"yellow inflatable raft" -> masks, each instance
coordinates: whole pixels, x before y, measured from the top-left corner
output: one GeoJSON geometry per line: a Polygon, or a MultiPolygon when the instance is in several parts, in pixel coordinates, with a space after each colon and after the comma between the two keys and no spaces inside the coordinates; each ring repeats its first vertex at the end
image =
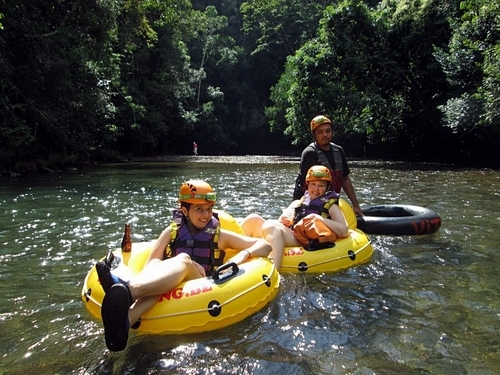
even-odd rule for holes
{"type": "Polygon", "coordinates": [[[345,269],[367,262],[371,257],[373,253],[373,248],[370,240],[365,233],[356,228],[357,224],[357,220],[354,212],[349,204],[344,200],[340,198],[339,206],[345,217],[349,228],[349,237],[335,241],[335,245],[333,247],[312,251],[308,251],[301,247],[286,247],[284,250],[280,272],[301,273],[316,273],[338,271],[345,269]]]}
{"type": "MultiPolygon", "coordinates": [[[[335,245],[333,247],[312,251],[306,250],[302,247],[284,247],[282,262],[280,270],[281,273],[315,273],[339,271],[345,269],[367,262],[371,257],[373,253],[373,248],[370,240],[367,235],[357,228],[357,220],[354,212],[351,206],[345,200],[339,199],[339,206],[345,217],[349,228],[349,237],[335,241],[335,245]]],[[[237,231],[241,233],[241,227],[227,214],[221,217],[222,226],[231,230],[237,231]]]]}
{"type": "MultiPolygon", "coordinates": [[[[260,310],[277,295],[279,286],[279,275],[272,262],[267,258],[256,257],[238,266],[232,263],[221,266],[213,276],[189,281],[182,283],[175,289],[158,297],[157,303],[149,310],[133,328],[137,333],[152,334],[181,334],[202,332],[218,329],[240,321],[260,310]]],[[[154,242],[132,243],[132,252],[123,254],[120,249],[113,252],[115,257],[113,264],[118,265],[112,272],[126,280],[139,272],[143,267],[154,242]]],[[[101,319],[101,305],[104,295],[94,266],[85,278],[82,290],[82,299],[88,311],[97,319],[101,319]]]]}
{"type": "Polygon", "coordinates": [[[334,247],[312,251],[308,251],[301,247],[286,247],[284,250],[280,272],[299,273],[315,273],[339,271],[345,269],[367,262],[371,257],[373,253],[373,249],[370,241],[364,233],[357,229],[349,229],[349,237],[336,241],[334,247]]]}
{"type": "MultiPolygon", "coordinates": [[[[281,273],[315,273],[340,271],[367,262],[371,257],[373,253],[373,249],[371,241],[367,235],[357,228],[357,219],[352,208],[342,197],[339,201],[339,207],[345,216],[349,229],[349,237],[337,240],[333,247],[312,251],[306,250],[302,247],[284,247],[282,262],[280,270],[281,273]]],[[[219,217],[222,227],[239,233],[243,233],[241,227],[235,219],[225,212],[219,212],[219,217]]]]}

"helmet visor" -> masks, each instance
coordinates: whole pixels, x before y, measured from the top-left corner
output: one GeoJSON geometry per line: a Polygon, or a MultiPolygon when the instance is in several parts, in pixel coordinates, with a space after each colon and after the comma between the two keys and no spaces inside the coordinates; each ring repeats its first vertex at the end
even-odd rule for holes
{"type": "Polygon", "coordinates": [[[200,199],[205,200],[211,202],[215,202],[216,200],[216,193],[212,192],[209,192],[205,194],[189,194],[179,195],[179,199],[180,201],[184,200],[193,199],[200,199]]]}

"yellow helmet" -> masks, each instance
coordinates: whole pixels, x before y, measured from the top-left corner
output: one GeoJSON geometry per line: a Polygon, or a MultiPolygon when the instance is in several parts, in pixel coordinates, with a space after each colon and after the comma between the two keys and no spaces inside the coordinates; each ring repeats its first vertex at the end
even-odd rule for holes
{"type": "Polygon", "coordinates": [[[326,124],[330,124],[332,127],[332,123],[329,118],[323,115],[318,115],[312,119],[310,123],[310,129],[312,134],[316,128],[321,125],[326,124]]]}
{"type": "Polygon", "coordinates": [[[179,202],[184,202],[194,204],[212,204],[216,202],[216,195],[211,186],[207,183],[203,181],[199,180],[190,180],[183,183],[180,188],[179,197],[179,202]]]}
{"type": "Polygon", "coordinates": [[[333,181],[330,172],[328,168],[322,165],[315,165],[310,168],[307,173],[306,179],[305,181],[307,182],[315,180],[321,180],[329,182],[333,181]]]}

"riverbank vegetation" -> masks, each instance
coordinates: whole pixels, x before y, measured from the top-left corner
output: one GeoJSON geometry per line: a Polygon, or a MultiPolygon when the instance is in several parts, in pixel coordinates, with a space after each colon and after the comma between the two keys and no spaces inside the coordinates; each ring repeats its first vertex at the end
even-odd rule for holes
{"type": "Polygon", "coordinates": [[[0,9],[0,165],[4,170],[33,166],[58,166],[170,154],[190,154],[192,141],[197,141],[199,154],[298,154],[310,140],[308,122],[322,112],[335,120],[335,140],[346,148],[347,156],[408,160],[466,163],[495,167],[500,159],[500,2],[483,0],[250,0],[203,1],[199,0],[122,0],[54,1],[4,0],[0,9]]]}

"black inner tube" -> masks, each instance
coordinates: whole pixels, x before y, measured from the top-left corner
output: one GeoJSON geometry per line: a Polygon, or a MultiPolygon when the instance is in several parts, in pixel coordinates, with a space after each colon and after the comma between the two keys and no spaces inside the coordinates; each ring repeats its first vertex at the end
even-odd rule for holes
{"type": "Polygon", "coordinates": [[[441,225],[441,217],[434,211],[425,207],[410,205],[379,205],[375,206],[371,206],[361,207],[365,216],[361,217],[357,217],[357,227],[361,230],[368,234],[399,235],[416,235],[429,234],[437,232],[441,225]]]}

